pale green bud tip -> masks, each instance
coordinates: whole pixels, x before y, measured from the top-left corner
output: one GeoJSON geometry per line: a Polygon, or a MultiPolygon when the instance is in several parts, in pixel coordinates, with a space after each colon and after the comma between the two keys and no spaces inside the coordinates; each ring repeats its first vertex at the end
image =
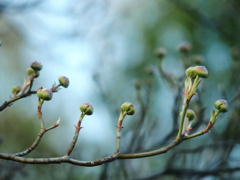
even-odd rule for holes
{"type": "Polygon", "coordinates": [[[202,78],[207,78],[209,75],[208,70],[204,67],[206,66],[193,66],[195,67],[190,67],[186,70],[186,74],[188,77],[195,78],[197,76],[201,77],[202,78]]]}
{"type": "Polygon", "coordinates": [[[195,118],[195,112],[193,110],[189,109],[187,109],[186,116],[190,122],[192,120],[195,118]]]}
{"type": "Polygon", "coordinates": [[[135,111],[135,108],[133,104],[129,102],[126,102],[121,105],[121,109],[122,111],[127,113],[127,115],[133,115],[135,111]]]}
{"type": "Polygon", "coordinates": [[[30,66],[33,70],[38,71],[40,71],[42,68],[42,64],[40,62],[34,61],[36,62],[32,62],[30,66]]]}
{"type": "Polygon", "coordinates": [[[155,50],[155,55],[156,53],[157,57],[161,59],[165,57],[166,53],[166,50],[163,48],[159,48],[155,50]]]}
{"type": "Polygon", "coordinates": [[[36,71],[32,68],[28,68],[26,71],[29,76],[31,75],[35,75],[35,77],[38,77],[40,73],[37,71],[36,71]]]}
{"type": "Polygon", "coordinates": [[[92,115],[93,113],[93,109],[92,105],[88,104],[89,103],[83,103],[85,104],[81,104],[80,107],[80,111],[86,114],[87,115],[92,115]]]}
{"type": "Polygon", "coordinates": [[[60,76],[62,77],[58,77],[60,78],[58,79],[61,86],[65,87],[66,89],[69,85],[69,79],[67,77],[63,76],[60,76]]]}
{"type": "Polygon", "coordinates": [[[15,86],[13,87],[12,88],[12,94],[17,94],[21,91],[21,87],[19,86],[15,86]]]}
{"type": "Polygon", "coordinates": [[[227,112],[228,110],[228,104],[226,100],[225,100],[219,99],[221,100],[217,100],[215,103],[215,108],[222,112],[227,112]]]}
{"type": "Polygon", "coordinates": [[[37,96],[41,99],[48,101],[52,99],[52,95],[53,95],[51,90],[45,88],[43,89],[42,90],[41,88],[37,90],[37,96]]]}

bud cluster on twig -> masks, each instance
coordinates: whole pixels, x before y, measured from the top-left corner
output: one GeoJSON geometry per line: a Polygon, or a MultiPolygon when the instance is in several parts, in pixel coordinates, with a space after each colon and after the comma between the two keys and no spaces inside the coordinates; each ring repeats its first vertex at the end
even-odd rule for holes
{"type": "MultiPolygon", "coordinates": [[[[17,86],[12,87],[12,95],[10,100],[3,103],[0,107],[0,112],[16,101],[34,94],[36,94],[38,98],[37,116],[40,122],[40,130],[38,135],[32,145],[24,151],[14,154],[0,153],[0,158],[3,159],[11,160],[23,163],[45,164],[56,163],[68,163],[81,166],[96,166],[118,159],[126,159],[147,157],[165,153],[181,143],[182,141],[197,137],[206,133],[212,128],[217,121],[219,114],[227,112],[229,107],[227,101],[220,99],[215,102],[215,106],[216,110],[213,110],[208,124],[203,130],[192,134],[190,132],[192,129],[192,125],[196,118],[196,114],[193,110],[189,108],[192,97],[197,94],[198,87],[201,82],[200,78],[208,78],[209,73],[205,66],[194,66],[186,68],[185,74],[187,76],[184,84],[182,109],[180,114],[180,118],[178,132],[176,138],[168,145],[162,148],[151,151],[137,153],[125,154],[120,154],[120,145],[122,125],[124,118],[128,115],[133,115],[135,112],[135,107],[132,103],[128,102],[123,103],[121,106],[120,112],[116,127],[116,145],[114,153],[112,155],[93,161],[81,161],[70,157],[76,145],[81,127],[81,123],[86,115],[92,115],[94,111],[92,105],[88,103],[81,104],[79,108],[81,112],[79,119],[75,127],[75,133],[69,146],[64,155],[60,157],[48,158],[32,158],[22,157],[32,152],[37,146],[40,143],[41,139],[46,132],[59,126],[60,118],[53,125],[46,127],[44,122],[42,110],[45,101],[49,101],[53,98],[53,94],[59,91],[61,86],[65,88],[69,87],[69,79],[64,76],[60,76],[58,80],[59,84],[55,84],[50,88],[46,88],[40,87],[36,90],[32,90],[32,86],[35,78],[39,77],[41,71],[43,66],[40,62],[34,61],[27,70],[28,79],[24,81],[23,87],[17,86]]],[[[167,51],[161,48],[156,50],[157,55],[160,60],[159,70],[165,79],[169,80],[172,86],[177,85],[173,78],[162,69],[162,63],[167,51]]],[[[137,91],[137,98],[141,105],[142,109],[147,109],[147,107],[141,98],[140,92],[142,85],[140,81],[135,81],[135,87],[137,91]]],[[[178,48],[180,52],[187,56],[192,46],[184,44],[178,48]]],[[[152,67],[147,69],[147,73],[151,77],[154,75],[152,67]]],[[[188,61],[184,64],[187,65],[188,61]]]]}

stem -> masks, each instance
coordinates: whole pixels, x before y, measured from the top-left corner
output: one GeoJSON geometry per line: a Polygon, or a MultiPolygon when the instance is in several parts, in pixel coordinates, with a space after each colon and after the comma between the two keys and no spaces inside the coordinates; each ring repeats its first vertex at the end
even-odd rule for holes
{"type": "Polygon", "coordinates": [[[121,130],[123,127],[121,126],[124,118],[125,117],[127,113],[126,112],[122,112],[121,110],[120,114],[117,126],[116,127],[117,131],[116,136],[116,147],[115,151],[114,155],[115,154],[119,153],[120,144],[121,136],[121,130]]]}
{"type": "Polygon", "coordinates": [[[182,108],[181,117],[179,129],[176,139],[179,140],[180,140],[183,129],[183,128],[185,117],[187,111],[188,105],[189,107],[189,102],[188,98],[186,98],[184,104],[182,108]]]}
{"type": "Polygon", "coordinates": [[[181,141],[175,140],[173,142],[168,145],[162,148],[155,150],[141,153],[127,154],[120,154],[118,158],[119,159],[126,159],[141,158],[153,156],[165,153],[170,150],[176,146],[181,143],[181,141]]]}
{"type": "Polygon", "coordinates": [[[78,124],[75,126],[75,134],[70,145],[70,146],[67,151],[66,155],[69,156],[73,150],[77,141],[80,129],[82,128],[81,125],[81,123],[85,114],[86,113],[82,112],[79,118],[78,124]]]}

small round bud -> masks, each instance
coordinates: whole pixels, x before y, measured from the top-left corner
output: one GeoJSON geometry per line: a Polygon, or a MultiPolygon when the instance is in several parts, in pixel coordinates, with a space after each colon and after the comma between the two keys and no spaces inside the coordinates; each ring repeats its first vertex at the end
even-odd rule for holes
{"type": "Polygon", "coordinates": [[[201,77],[202,78],[207,78],[209,75],[208,70],[204,67],[206,66],[193,66],[195,67],[190,67],[185,71],[187,72],[185,72],[188,77],[195,78],[197,76],[201,77]]]}
{"type": "Polygon", "coordinates": [[[39,72],[34,70],[35,69],[30,68],[29,67],[26,71],[29,76],[31,75],[35,75],[35,77],[38,77],[40,73],[39,72]]]}
{"type": "Polygon", "coordinates": [[[32,62],[30,66],[33,70],[38,71],[40,71],[42,68],[42,64],[36,61],[34,62],[32,62]]]}
{"type": "Polygon", "coordinates": [[[184,53],[188,53],[191,49],[192,48],[190,44],[186,43],[184,43],[180,45],[179,48],[178,48],[180,52],[184,53]]]}
{"type": "Polygon", "coordinates": [[[159,48],[155,50],[155,54],[156,54],[158,58],[163,59],[164,58],[166,54],[166,50],[163,48],[159,48]]]}
{"type": "Polygon", "coordinates": [[[21,87],[19,86],[15,86],[13,87],[12,88],[12,94],[17,94],[21,91],[21,87]]]}
{"type": "Polygon", "coordinates": [[[63,76],[60,76],[62,77],[58,77],[60,78],[58,79],[61,86],[64,86],[62,87],[67,88],[69,85],[69,79],[67,77],[63,76]]]}
{"type": "Polygon", "coordinates": [[[186,116],[190,122],[192,120],[195,118],[195,112],[193,110],[189,109],[187,109],[186,116]]]}
{"type": "Polygon", "coordinates": [[[83,103],[85,104],[81,104],[80,107],[80,111],[86,114],[87,115],[92,115],[93,113],[93,109],[92,105],[88,104],[89,103],[83,103]]]}
{"type": "Polygon", "coordinates": [[[43,89],[41,89],[41,88],[37,90],[37,93],[38,97],[44,100],[48,101],[52,99],[52,95],[53,95],[51,90],[45,88],[43,89]]]}
{"type": "Polygon", "coordinates": [[[127,115],[133,115],[135,111],[135,108],[133,104],[129,102],[126,102],[121,105],[121,109],[122,111],[127,113],[127,115]]]}
{"type": "Polygon", "coordinates": [[[228,110],[228,104],[226,100],[225,100],[219,99],[221,100],[217,100],[215,103],[215,108],[222,112],[227,112],[228,110]]]}

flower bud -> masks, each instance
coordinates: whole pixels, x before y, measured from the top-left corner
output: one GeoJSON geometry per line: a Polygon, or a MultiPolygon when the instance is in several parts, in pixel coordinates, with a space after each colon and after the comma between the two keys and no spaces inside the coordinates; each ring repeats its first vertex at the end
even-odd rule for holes
{"type": "Polygon", "coordinates": [[[83,103],[85,104],[81,104],[80,107],[80,111],[86,114],[87,115],[92,115],[93,113],[93,109],[92,105],[88,104],[89,103],[83,103]]]}
{"type": "Polygon", "coordinates": [[[35,75],[35,77],[38,77],[40,73],[39,72],[34,70],[35,69],[30,68],[29,67],[26,71],[29,76],[31,75],[35,75]]]}
{"type": "Polygon", "coordinates": [[[187,109],[186,116],[190,122],[192,120],[195,118],[195,112],[193,110],[189,109],[187,109]]]}
{"type": "Polygon", "coordinates": [[[164,58],[166,54],[166,50],[163,48],[159,48],[155,50],[155,54],[156,54],[158,58],[163,59],[164,58]]]}
{"type": "Polygon", "coordinates": [[[36,61],[34,62],[32,62],[30,66],[33,70],[38,71],[40,71],[42,68],[42,64],[36,61]]]}
{"type": "Polygon", "coordinates": [[[121,105],[121,109],[122,111],[127,113],[127,115],[133,115],[135,111],[135,108],[133,104],[129,102],[126,102],[121,105]]]}
{"type": "Polygon", "coordinates": [[[62,77],[58,77],[60,78],[58,79],[61,86],[64,86],[62,87],[67,88],[69,85],[69,79],[67,77],[63,76],[60,76],[62,77]]]}
{"type": "Polygon", "coordinates": [[[217,100],[215,103],[215,108],[222,112],[227,112],[228,110],[228,104],[226,100],[225,100],[219,99],[221,100],[217,100]]]}
{"type": "Polygon", "coordinates": [[[42,90],[41,88],[37,90],[37,96],[41,99],[48,101],[52,99],[52,95],[53,95],[51,90],[45,88],[43,89],[42,90]]]}
{"type": "Polygon", "coordinates": [[[179,48],[178,48],[180,52],[184,53],[188,53],[191,49],[192,48],[190,44],[186,43],[184,43],[180,45],[179,48]]]}
{"type": "Polygon", "coordinates": [[[21,87],[19,86],[15,86],[13,87],[12,88],[12,94],[16,94],[15,95],[19,93],[21,91],[21,87]]]}
{"type": "Polygon", "coordinates": [[[197,76],[201,77],[202,78],[207,78],[209,74],[207,68],[206,70],[205,66],[193,66],[195,67],[190,67],[185,71],[187,72],[185,72],[188,77],[195,78],[197,76]]]}

